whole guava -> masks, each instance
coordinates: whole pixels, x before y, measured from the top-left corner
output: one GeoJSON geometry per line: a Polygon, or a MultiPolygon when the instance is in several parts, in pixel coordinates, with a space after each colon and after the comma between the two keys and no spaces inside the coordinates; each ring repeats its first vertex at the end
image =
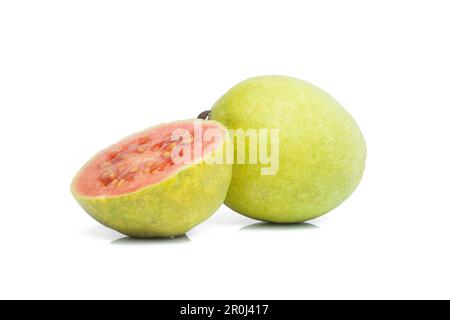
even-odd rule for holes
{"type": "MultiPolygon", "coordinates": [[[[295,78],[283,76],[262,76],[245,80],[231,89],[215,103],[211,111],[211,119],[219,121],[229,129],[275,129],[279,129],[279,167],[277,172],[271,175],[263,174],[261,170],[267,164],[234,164],[231,184],[225,202],[232,209],[251,218],[270,222],[285,223],[303,222],[320,216],[337,207],[352,194],[361,180],[365,166],[366,152],[366,145],[361,132],[353,118],[338,102],[325,92],[312,84],[295,78]]],[[[237,151],[237,140],[233,149],[237,151]]],[[[246,148],[248,152],[249,145],[247,140],[246,148]]]]}

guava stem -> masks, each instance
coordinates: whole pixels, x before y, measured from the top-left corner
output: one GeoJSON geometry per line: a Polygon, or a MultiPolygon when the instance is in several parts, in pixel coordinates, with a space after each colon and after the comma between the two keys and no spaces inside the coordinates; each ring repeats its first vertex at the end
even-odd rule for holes
{"type": "Polygon", "coordinates": [[[205,111],[199,114],[197,118],[200,119],[208,120],[211,112],[212,111],[209,110],[205,111]]]}

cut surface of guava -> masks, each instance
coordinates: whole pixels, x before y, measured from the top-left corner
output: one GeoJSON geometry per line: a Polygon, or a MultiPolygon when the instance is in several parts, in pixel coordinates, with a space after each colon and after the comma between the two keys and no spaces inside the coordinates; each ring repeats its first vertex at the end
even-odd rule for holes
{"type": "Polygon", "coordinates": [[[195,132],[194,121],[186,121],[172,123],[151,128],[135,134],[124,139],[96,155],[84,168],[77,178],[75,184],[75,189],[80,195],[93,197],[100,196],[116,196],[136,191],[142,188],[162,181],[187,166],[205,156],[223,143],[223,141],[206,140],[202,139],[202,132],[208,130],[218,130],[223,135],[223,129],[212,122],[201,122],[202,131],[195,132]],[[181,159],[188,147],[190,152],[189,160],[177,164],[173,159],[173,153],[177,152],[181,159]],[[177,133],[184,133],[181,137],[177,133]]]}

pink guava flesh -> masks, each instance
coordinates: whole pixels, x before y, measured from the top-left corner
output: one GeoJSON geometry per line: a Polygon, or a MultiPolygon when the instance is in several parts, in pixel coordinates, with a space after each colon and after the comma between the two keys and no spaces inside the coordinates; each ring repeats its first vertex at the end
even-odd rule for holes
{"type": "Polygon", "coordinates": [[[160,182],[208,154],[223,144],[225,129],[216,123],[196,120],[186,120],[188,121],[175,122],[154,127],[132,135],[122,140],[97,154],[80,172],[75,180],[74,186],[77,193],[82,196],[91,197],[101,197],[118,196],[137,191],[143,188],[160,182]],[[190,150],[189,161],[178,162],[174,160],[173,153],[177,152],[179,157],[183,157],[183,150],[190,150]],[[205,131],[210,129],[219,130],[220,135],[216,135],[214,140],[210,135],[206,138],[205,131]],[[181,138],[179,132],[184,132],[181,138]],[[202,127],[198,131],[198,126],[202,127]]]}

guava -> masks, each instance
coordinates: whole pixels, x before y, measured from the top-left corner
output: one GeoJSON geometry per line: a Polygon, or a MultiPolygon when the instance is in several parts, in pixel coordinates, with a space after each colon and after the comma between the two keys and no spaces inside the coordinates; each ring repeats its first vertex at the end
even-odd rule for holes
{"type": "Polygon", "coordinates": [[[84,210],[99,222],[126,235],[134,237],[169,237],[183,234],[212,215],[224,201],[231,179],[232,165],[216,163],[210,160],[223,146],[227,140],[226,128],[214,121],[194,120],[187,120],[160,125],[132,135],[98,153],[81,169],[72,182],[71,190],[75,198],[84,210]],[[204,133],[212,131],[217,134],[208,136],[204,133]]]}
{"type": "MultiPolygon", "coordinates": [[[[209,118],[220,122],[229,129],[279,129],[279,169],[275,175],[261,175],[263,164],[234,164],[231,184],[225,202],[232,209],[249,217],[260,220],[279,223],[290,223],[301,222],[318,217],[337,207],[352,194],[361,180],[365,166],[366,146],[363,136],[354,119],[336,100],[319,88],[305,81],[285,76],[262,76],[246,80],[233,87],[214,104],[209,118]]],[[[238,148],[235,141],[234,151],[238,148]]]]}

